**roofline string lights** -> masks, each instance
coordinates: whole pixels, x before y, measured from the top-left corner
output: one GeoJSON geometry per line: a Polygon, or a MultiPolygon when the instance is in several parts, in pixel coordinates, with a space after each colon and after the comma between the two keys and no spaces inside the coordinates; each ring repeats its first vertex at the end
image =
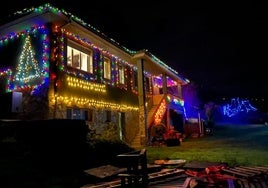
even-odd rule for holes
{"type": "MultiPolygon", "coordinates": [[[[47,32],[47,30],[44,25],[42,26],[37,26],[35,25],[29,29],[16,33],[12,32],[7,36],[3,37],[0,41],[0,48],[4,44],[6,44],[6,41],[23,36],[27,36],[28,35],[33,34],[38,31],[43,35],[42,40],[43,47],[42,58],[42,65],[41,70],[43,77],[42,83],[37,85],[32,86],[28,84],[21,85],[17,87],[13,85],[13,76],[9,78],[9,82],[8,91],[19,91],[25,89],[29,89],[33,90],[37,89],[42,85],[48,83],[49,79],[49,62],[48,64],[49,58],[49,42],[47,32]]],[[[127,62],[115,56],[106,50],[100,48],[96,46],[86,39],[81,38],[74,34],[66,31],[62,28],[63,33],[62,37],[62,44],[61,48],[63,49],[64,44],[63,39],[64,34],[68,35],[70,38],[74,38],[82,43],[87,45],[91,47],[96,50],[99,50],[102,54],[111,58],[114,62],[114,64],[118,64],[118,62],[123,63],[129,66],[131,71],[135,67],[127,62]]],[[[23,14],[28,13],[32,11],[37,12],[44,12],[49,10],[58,14],[65,13],[63,14],[71,15],[71,18],[79,21],[82,25],[86,25],[83,21],[67,12],[63,10],[60,10],[49,5],[50,4],[46,4],[37,8],[33,8],[19,12],[16,12],[16,14],[23,14]]],[[[152,56],[155,60],[158,63],[162,66],[166,65],[165,64],[154,56],[152,56]]],[[[61,54],[61,63],[64,63],[64,52],[62,49],[61,54]]],[[[82,78],[89,81],[87,73],[86,76],[82,74],[82,78]]],[[[133,51],[127,51],[131,54],[136,53],[133,51]]],[[[93,27],[87,24],[87,26],[93,29],[93,27]]],[[[117,78],[112,82],[118,82],[117,78]]],[[[116,72],[116,67],[113,72],[116,72]]],[[[63,67],[65,66],[61,66],[61,71],[63,67]]],[[[165,66],[168,70],[169,68],[165,66]]]]}
{"type": "MultiPolygon", "coordinates": [[[[76,41],[85,46],[87,46],[95,51],[93,59],[94,63],[94,71],[101,70],[100,68],[103,66],[103,59],[104,57],[108,57],[111,61],[112,65],[111,67],[112,71],[112,77],[110,81],[111,82],[108,82],[102,79],[102,82],[107,84],[114,85],[118,85],[116,86],[122,88],[126,89],[127,87],[127,83],[123,84],[118,84],[119,82],[119,77],[114,75],[119,73],[118,72],[118,66],[123,64],[125,68],[125,72],[129,69],[126,67],[129,67],[130,75],[132,75],[134,70],[137,71],[137,67],[116,56],[112,54],[108,51],[98,47],[90,42],[88,39],[82,38],[73,33],[70,32],[65,30],[66,29],[61,29],[64,34],[69,38],[76,41]],[[100,57],[98,58],[97,59],[96,55],[98,51],[100,53],[100,57]]],[[[101,74],[102,76],[102,72],[100,73],[95,73],[94,75],[83,73],[79,73],[79,76],[77,71],[65,68],[66,72],[70,75],[74,75],[87,80],[95,81],[97,80],[96,76],[97,74],[101,74]]],[[[133,86],[133,82],[131,80],[131,86],[133,94],[137,94],[137,89],[133,86]]],[[[144,74],[149,77],[152,76],[151,74],[145,71],[144,70],[144,74]]],[[[64,59],[64,53],[61,54],[61,59],[64,59]]],[[[127,79],[127,73],[123,74],[125,75],[125,79],[127,79]]],[[[64,61],[62,61],[62,67],[64,67],[64,61]]],[[[152,95],[152,89],[151,87],[150,92],[152,95]]],[[[57,25],[56,27],[56,31],[58,29],[57,25]]]]}
{"type": "MultiPolygon", "coordinates": [[[[48,3],[45,4],[36,8],[24,9],[25,10],[15,12],[14,14],[20,14],[20,15],[29,13],[30,12],[44,12],[48,10],[49,10],[57,14],[64,14],[82,25],[88,28],[97,33],[105,39],[109,40],[112,43],[116,45],[128,53],[132,55],[136,54],[138,51],[131,50],[121,45],[116,41],[113,39],[108,37],[102,32],[86,22],[80,18],[62,9],[61,10],[57,8],[52,6],[48,3]]],[[[173,69],[158,58],[146,50],[146,53],[157,63],[161,66],[169,70],[175,74],[183,80],[187,82],[189,82],[189,80],[181,77],[182,76],[179,76],[177,71],[173,69]]]]}

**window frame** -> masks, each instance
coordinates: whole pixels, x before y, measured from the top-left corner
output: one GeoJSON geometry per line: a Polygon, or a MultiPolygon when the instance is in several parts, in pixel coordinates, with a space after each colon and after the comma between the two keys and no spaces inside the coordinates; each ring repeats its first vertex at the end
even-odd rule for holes
{"type": "Polygon", "coordinates": [[[66,111],[66,118],[69,119],[77,119],[84,120],[88,121],[93,122],[93,109],[79,108],[67,108],[66,111]]]}
{"type": "Polygon", "coordinates": [[[118,74],[119,84],[125,84],[125,69],[123,65],[119,65],[118,70],[118,74]]]}
{"type": "Polygon", "coordinates": [[[111,60],[109,58],[105,57],[104,56],[103,63],[103,78],[109,80],[111,79],[111,60]]]}
{"type": "Polygon", "coordinates": [[[105,111],[106,117],[105,123],[106,122],[111,122],[112,118],[112,112],[108,110],[105,111]]]}
{"type": "Polygon", "coordinates": [[[81,70],[93,74],[94,70],[93,61],[93,50],[80,45],[72,41],[68,40],[66,50],[66,56],[67,66],[81,70]],[[73,57],[74,59],[74,52],[78,52],[79,53],[78,60],[78,66],[74,66],[73,57]],[[71,53],[71,58],[69,58],[70,56],[71,53]],[[72,63],[69,63],[70,62],[72,63]]]}

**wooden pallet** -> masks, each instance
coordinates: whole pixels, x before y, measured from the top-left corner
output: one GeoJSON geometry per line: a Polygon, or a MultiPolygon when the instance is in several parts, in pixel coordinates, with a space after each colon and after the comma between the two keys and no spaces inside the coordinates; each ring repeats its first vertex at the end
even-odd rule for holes
{"type": "Polygon", "coordinates": [[[237,166],[239,167],[235,167],[224,169],[221,170],[222,173],[234,176],[236,179],[235,183],[239,186],[243,188],[268,188],[268,166],[257,166],[251,167],[241,166],[237,166]]]}
{"type": "Polygon", "coordinates": [[[177,176],[172,178],[168,178],[162,181],[154,182],[154,184],[149,184],[148,188],[189,188],[190,181],[193,179],[190,177],[185,176],[183,175],[179,175],[181,176],[177,176]]]}
{"type": "MultiPolygon", "coordinates": [[[[221,170],[221,174],[231,175],[235,179],[228,179],[228,188],[268,188],[268,166],[257,166],[253,167],[239,166],[240,167],[225,168],[221,170]]],[[[188,188],[190,183],[195,177],[190,177],[186,175],[184,169],[162,169],[160,172],[149,173],[149,183],[148,188],[188,188]]],[[[81,188],[117,188],[121,187],[120,179],[116,179],[116,180],[108,182],[104,182],[96,185],[86,185],[81,188]]]]}
{"type": "MultiPolygon", "coordinates": [[[[175,177],[180,178],[180,175],[184,174],[185,170],[181,169],[162,169],[161,171],[148,174],[149,184],[150,185],[155,185],[160,183],[162,181],[160,180],[166,181],[170,178],[175,177]]],[[[119,179],[115,179],[115,180],[107,182],[103,182],[96,185],[85,185],[80,188],[112,188],[121,187],[121,180],[119,179]]],[[[181,177],[182,178],[186,178],[185,176],[181,177]]]]}

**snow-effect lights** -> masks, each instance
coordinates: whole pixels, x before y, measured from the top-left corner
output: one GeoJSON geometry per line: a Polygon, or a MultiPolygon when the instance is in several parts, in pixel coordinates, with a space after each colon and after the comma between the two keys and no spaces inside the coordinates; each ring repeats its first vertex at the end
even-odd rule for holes
{"type": "Polygon", "coordinates": [[[71,87],[79,88],[83,90],[88,90],[97,92],[106,93],[106,85],[102,84],[94,83],[84,80],[81,79],[68,76],[67,79],[67,84],[70,88],[71,87]]]}

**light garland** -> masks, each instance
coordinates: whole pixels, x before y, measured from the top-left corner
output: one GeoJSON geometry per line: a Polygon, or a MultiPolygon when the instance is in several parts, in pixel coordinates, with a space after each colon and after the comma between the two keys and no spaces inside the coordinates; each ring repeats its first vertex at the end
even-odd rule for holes
{"type": "MultiPolygon", "coordinates": [[[[77,76],[83,79],[93,81],[97,81],[114,86],[116,86],[120,88],[127,89],[127,83],[123,84],[119,84],[118,77],[118,68],[119,64],[123,65],[125,68],[125,79],[128,79],[127,75],[128,75],[127,71],[130,71],[130,75],[132,75],[133,70],[137,70],[137,67],[123,60],[112,54],[106,50],[100,48],[93,44],[88,40],[80,37],[64,29],[61,29],[61,31],[66,37],[75,41],[81,44],[90,48],[94,51],[93,56],[94,74],[90,74],[82,72],[78,72],[77,70],[68,68],[64,65],[64,61],[62,61],[62,67],[66,67],[65,68],[66,73],[70,75],[77,76]],[[111,61],[111,70],[112,76],[108,83],[108,81],[104,79],[103,78],[103,59],[104,57],[108,57],[111,61]]],[[[131,79],[130,85],[131,83],[131,88],[133,93],[137,95],[138,93],[137,89],[132,85],[133,81],[131,79]]],[[[144,74],[151,78],[151,74],[147,72],[144,74]]],[[[62,51],[61,55],[61,59],[64,59],[64,54],[62,51]]],[[[54,31],[58,31],[58,27],[56,26],[54,31]]],[[[63,41],[62,39],[62,43],[61,46],[64,46],[63,41]]],[[[152,88],[150,91],[151,95],[152,93],[152,88]]]]}
{"type": "Polygon", "coordinates": [[[41,74],[39,68],[38,63],[34,56],[35,56],[34,51],[33,53],[33,48],[30,41],[30,36],[28,35],[25,40],[25,44],[23,45],[23,49],[21,54],[17,68],[16,67],[17,73],[15,74],[14,81],[19,83],[22,84],[26,83],[30,83],[30,81],[35,79],[40,78],[41,74]]]}
{"type": "MultiPolygon", "coordinates": [[[[62,36],[58,38],[61,42],[60,47],[60,57],[59,57],[61,65],[59,65],[60,70],[65,71],[70,75],[78,76],[86,81],[79,79],[73,80],[68,77],[67,82],[70,87],[76,87],[87,90],[91,90],[93,88],[87,85],[94,84],[87,81],[98,81],[96,75],[102,75],[98,77],[102,83],[113,85],[119,85],[118,76],[118,65],[119,63],[124,65],[126,71],[130,71],[130,75],[134,75],[131,73],[138,68],[112,54],[106,50],[100,48],[93,44],[88,40],[80,37],[63,29],[62,30],[62,36]],[[88,76],[89,74],[67,69],[64,63],[64,35],[79,42],[80,43],[89,47],[99,52],[99,56],[94,58],[94,70],[96,74],[88,76]],[[102,79],[103,70],[102,65],[104,56],[110,58],[111,62],[111,70],[112,76],[109,83],[102,79]]],[[[44,26],[35,26],[18,34],[12,33],[0,40],[0,45],[6,45],[7,41],[22,36],[27,36],[22,54],[20,58],[18,67],[17,68],[17,72],[13,80],[12,76],[9,76],[8,87],[8,91],[17,90],[29,89],[33,90],[48,82],[49,74],[49,44],[47,32],[44,26]],[[38,31],[43,34],[43,39],[42,66],[40,70],[37,66],[37,63],[34,59],[34,55],[32,47],[29,41],[30,41],[29,35],[38,31]],[[30,85],[30,79],[36,78],[42,74],[43,78],[42,83],[34,86],[30,85]],[[36,71],[31,75],[26,75],[25,69],[29,71],[30,69],[36,71]],[[11,84],[14,80],[19,82],[22,84],[16,86],[11,84]],[[28,63],[32,62],[32,68],[28,63]]],[[[56,96],[58,100],[67,104],[72,104],[100,108],[107,108],[124,111],[129,110],[138,110],[138,107],[106,102],[87,98],[77,97],[70,97],[56,96]]],[[[166,109],[166,101],[163,100],[156,114],[155,119],[156,122],[161,121],[166,109]]],[[[48,9],[56,13],[66,13],[65,11],[61,11],[47,4],[43,7],[39,7],[38,9],[31,9],[37,12],[42,12],[48,9]]],[[[177,73],[153,55],[151,55],[152,59],[173,72],[177,73]]],[[[131,78],[131,84],[132,92],[137,94],[137,89],[133,85],[133,81],[131,78]]],[[[97,85],[100,87],[94,91],[106,92],[106,88],[104,89],[101,85],[97,85]]],[[[70,17],[82,23],[84,22],[73,16],[70,17]]],[[[5,75],[11,74],[13,72],[8,70],[5,75]]],[[[137,52],[131,51],[127,51],[131,54],[135,54],[137,52]]],[[[151,74],[144,72],[150,79],[151,74]]],[[[150,92],[152,92],[152,88],[150,85],[150,92]]],[[[128,72],[125,73],[127,79],[128,72]]],[[[1,76],[5,74],[2,72],[1,76]]],[[[68,12],[67,15],[71,15],[68,12]]],[[[126,50],[123,46],[122,48],[126,50]]]]}
{"type": "Polygon", "coordinates": [[[168,96],[167,94],[167,101],[170,103],[172,103],[179,106],[183,107],[184,105],[184,100],[183,100],[179,98],[169,94],[168,96]]]}
{"type": "MultiPolygon", "coordinates": [[[[153,77],[155,86],[159,87],[160,88],[164,87],[163,86],[162,80],[161,76],[155,76],[153,77]]],[[[177,82],[173,80],[168,77],[166,78],[167,80],[167,87],[171,87],[176,86],[179,84],[177,82]]]]}
{"type": "MultiPolygon", "coordinates": [[[[20,32],[16,33],[12,32],[5,36],[0,40],[0,48],[8,44],[8,42],[21,37],[26,38],[25,44],[17,67],[17,71],[14,77],[10,75],[7,82],[7,92],[15,91],[32,90],[30,91],[38,90],[41,85],[48,84],[49,78],[49,62],[48,64],[49,58],[49,42],[46,28],[44,25],[40,26],[35,25],[35,26],[20,32]],[[37,34],[38,32],[42,35],[40,37],[42,40],[42,63],[41,67],[38,67],[37,63],[34,59],[34,54],[28,37],[33,34],[37,34]],[[41,77],[40,83],[30,82],[30,79],[37,78],[38,73],[41,77]],[[31,74],[28,74],[27,71],[31,71],[31,74]]],[[[11,72],[15,72],[12,69],[11,72]]]]}
{"type": "Polygon", "coordinates": [[[245,112],[248,113],[250,111],[255,111],[258,109],[254,107],[249,103],[249,100],[241,100],[238,98],[232,98],[230,104],[227,104],[223,106],[223,114],[229,117],[235,116],[236,115],[241,112],[245,112]]]}
{"type": "MultiPolygon", "coordinates": [[[[24,14],[28,14],[30,12],[36,12],[41,13],[46,11],[50,11],[56,14],[63,14],[79,23],[85,27],[88,28],[94,32],[98,34],[105,39],[109,41],[125,51],[131,55],[134,55],[138,53],[139,51],[130,50],[124,46],[121,45],[113,39],[108,37],[102,32],[86,22],[80,18],[62,9],[61,10],[57,8],[52,6],[48,3],[41,6],[40,6],[36,8],[25,9],[22,11],[18,11],[14,14],[20,14],[20,15],[24,14]]],[[[169,70],[174,73],[180,77],[180,79],[188,83],[191,81],[180,76],[179,76],[177,71],[173,69],[158,58],[147,50],[144,51],[152,58],[153,62],[154,61],[161,66],[169,70]]]]}
{"type": "Polygon", "coordinates": [[[71,106],[75,105],[82,108],[92,108],[103,109],[107,108],[108,109],[118,111],[138,111],[139,109],[137,106],[133,106],[121,104],[113,103],[104,101],[97,99],[88,98],[84,97],[69,96],[65,96],[59,95],[55,97],[55,99],[51,102],[55,104],[55,100],[57,100],[58,104],[62,103],[66,105],[67,106],[71,106]]]}
{"type": "Polygon", "coordinates": [[[167,107],[166,101],[164,98],[160,104],[159,109],[158,107],[156,114],[155,112],[154,121],[155,124],[159,124],[161,121],[166,111],[167,107]]]}
{"type": "Polygon", "coordinates": [[[10,88],[9,88],[11,80],[12,80],[12,72],[11,68],[5,68],[7,69],[0,70],[0,77],[2,77],[6,76],[7,77],[6,82],[6,89],[5,87],[6,92],[11,92],[10,88]]]}
{"type": "Polygon", "coordinates": [[[80,89],[89,91],[93,91],[97,92],[106,93],[107,91],[106,89],[106,85],[102,84],[94,83],[84,80],[81,79],[68,76],[67,75],[66,81],[67,79],[67,85],[70,87],[80,88],[80,89]]]}

